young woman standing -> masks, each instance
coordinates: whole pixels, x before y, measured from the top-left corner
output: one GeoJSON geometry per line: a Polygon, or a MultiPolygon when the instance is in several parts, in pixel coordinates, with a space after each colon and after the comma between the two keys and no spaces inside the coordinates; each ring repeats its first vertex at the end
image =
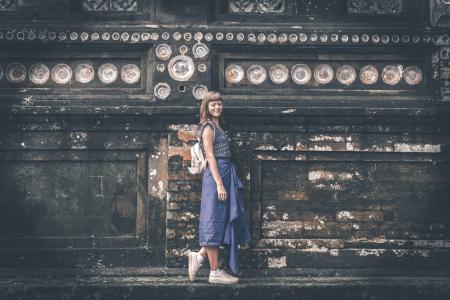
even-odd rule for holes
{"type": "Polygon", "coordinates": [[[199,228],[200,252],[188,252],[189,280],[194,281],[197,272],[203,261],[204,257],[208,256],[210,266],[209,283],[231,284],[240,282],[238,278],[227,273],[218,267],[219,255],[219,245],[229,245],[230,249],[229,265],[232,272],[236,274],[239,268],[237,252],[238,244],[243,244],[251,240],[249,229],[245,219],[245,209],[241,190],[243,185],[237,176],[235,166],[231,161],[230,141],[226,134],[221,127],[224,123],[223,118],[223,106],[222,99],[219,93],[210,91],[206,94],[201,104],[200,111],[200,132],[201,138],[200,145],[207,161],[207,166],[202,179],[202,193],[199,228]]]}

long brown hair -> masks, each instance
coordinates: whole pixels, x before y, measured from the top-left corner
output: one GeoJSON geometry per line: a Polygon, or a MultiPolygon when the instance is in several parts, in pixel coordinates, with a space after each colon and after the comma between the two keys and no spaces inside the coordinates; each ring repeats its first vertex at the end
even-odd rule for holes
{"type": "MultiPolygon", "coordinates": [[[[221,95],[217,92],[213,91],[210,91],[205,94],[200,107],[200,124],[208,120],[211,120],[212,118],[211,114],[209,113],[208,106],[209,103],[215,101],[222,101],[222,99],[221,95]]],[[[223,112],[219,117],[219,125],[223,125],[225,123],[223,119],[223,112]]]]}

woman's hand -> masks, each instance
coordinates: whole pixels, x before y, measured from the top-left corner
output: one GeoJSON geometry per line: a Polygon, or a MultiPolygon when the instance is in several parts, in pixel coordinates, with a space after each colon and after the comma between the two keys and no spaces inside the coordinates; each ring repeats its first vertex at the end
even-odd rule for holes
{"type": "Polygon", "coordinates": [[[221,184],[217,185],[218,196],[219,200],[224,201],[226,201],[227,197],[227,192],[222,182],[221,184]]]}

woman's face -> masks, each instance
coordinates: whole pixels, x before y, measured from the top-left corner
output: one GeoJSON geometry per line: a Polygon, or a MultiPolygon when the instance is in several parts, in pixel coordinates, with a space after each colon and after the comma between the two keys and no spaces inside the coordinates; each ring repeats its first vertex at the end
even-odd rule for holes
{"type": "Polygon", "coordinates": [[[223,110],[222,101],[212,101],[208,103],[208,110],[211,116],[218,118],[221,114],[223,110]]]}

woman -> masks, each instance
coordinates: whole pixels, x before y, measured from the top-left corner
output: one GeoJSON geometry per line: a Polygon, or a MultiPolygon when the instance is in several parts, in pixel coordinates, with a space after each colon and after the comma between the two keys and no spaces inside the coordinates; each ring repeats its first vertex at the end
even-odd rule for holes
{"type": "Polygon", "coordinates": [[[250,241],[250,233],[245,220],[245,213],[243,199],[241,193],[243,186],[236,174],[235,166],[231,162],[230,142],[226,134],[221,127],[224,123],[222,115],[223,108],[220,94],[216,92],[208,92],[203,99],[200,109],[200,145],[207,161],[207,166],[202,179],[202,193],[199,228],[200,252],[188,252],[189,278],[191,282],[195,280],[196,273],[202,264],[204,257],[208,256],[210,266],[209,283],[231,284],[240,282],[238,278],[227,273],[218,267],[219,245],[229,245],[230,249],[229,265],[233,273],[238,273],[237,245],[250,241]]]}

